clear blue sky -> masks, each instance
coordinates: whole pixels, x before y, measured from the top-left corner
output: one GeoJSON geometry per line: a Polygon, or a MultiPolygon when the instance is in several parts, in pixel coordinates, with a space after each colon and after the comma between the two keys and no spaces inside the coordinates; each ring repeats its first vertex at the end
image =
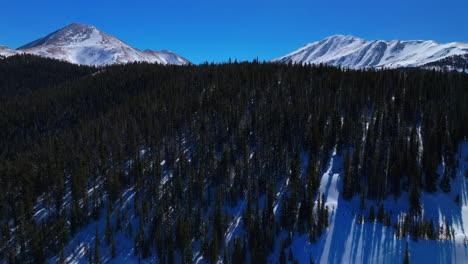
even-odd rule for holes
{"type": "Polygon", "coordinates": [[[20,1],[4,0],[0,6],[0,44],[15,48],[74,22],[93,25],[105,32],[111,34],[140,49],[169,49],[185,57],[195,63],[206,61],[222,62],[229,58],[241,60],[251,60],[257,57],[261,60],[270,60],[290,52],[308,43],[313,42],[334,34],[347,34],[371,40],[376,39],[430,39],[441,42],[468,42],[468,0],[395,0],[391,1],[371,0],[234,0],[168,0],[164,1],[96,0],[24,0],[20,1]]]}

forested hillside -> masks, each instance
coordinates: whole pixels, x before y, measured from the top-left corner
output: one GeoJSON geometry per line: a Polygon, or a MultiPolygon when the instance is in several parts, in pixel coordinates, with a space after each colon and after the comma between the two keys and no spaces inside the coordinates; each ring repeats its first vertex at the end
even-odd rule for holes
{"type": "MultiPolygon", "coordinates": [[[[334,206],[325,199],[320,183],[331,159],[341,157],[339,198],[347,201],[360,200],[360,209],[355,211],[359,223],[376,222],[391,228],[396,239],[454,240],[451,223],[441,224],[425,216],[420,200],[422,195],[451,192],[458,170],[468,179],[468,171],[461,165],[460,146],[468,137],[468,74],[417,69],[373,70],[344,70],[337,67],[264,63],[240,63],[169,66],[141,63],[93,68],[25,55],[0,59],[0,259],[8,263],[102,263],[112,261],[158,261],[162,263],[216,263],[282,263],[298,261],[291,251],[292,236],[306,235],[308,242],[314,243],[327,233],[334,206]],[[403,199],[403,213],[387,210],[383,200],[403,199]]],[[[459,194],[457,208],[467,198],[459,194]]]]}
{"type": "Polygon", "coordinates": [[[438,61],[429,63],[425,65],[424,66],[424,67],[429,68],[436,68],[444,70],[456,70],[464,72],[468,72],[468,54],[463,54],[465,55],[458,55],[450,56],[438,61]]]}

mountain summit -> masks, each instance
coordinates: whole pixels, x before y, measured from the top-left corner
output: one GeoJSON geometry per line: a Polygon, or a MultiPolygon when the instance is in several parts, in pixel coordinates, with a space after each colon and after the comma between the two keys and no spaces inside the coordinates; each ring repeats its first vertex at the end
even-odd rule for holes
{"type": "Polygon", "coordinates": [[[132,47],[121,40],[111,35],[105,33],[93,26],[74,23],[71,24],[48,35],[22,46],[15,51],[4,48],[1,53],[6,56],[18,53],[27,53],[67,61],[72,63],[88,65],[98,65],[119,64],[138,61],[143,62],[166,64],[174,64],[178,65],[189,64],[190,62],[178,55],[169,51],[155,51],[149,50],[143,51],[132,47]]]}
{"type": "Polygon", "coordinates": [[[17,49],[27,49],[45,45],[62,46],[90,44],[94,45],[114,43],[119,45],[126,44],[116,38],[102,32],[95,27],[90,25],[86,25],[75,23],[73,23],[48,35],[44,37],[29,43],[17,49]]]}
{"type": "Polygon", "coordinates": [[[277,59],[272,62],[289,63],[309,63],[316,64],[321,63],[352,68],[383,67],[389,68],[408,67],[416,67],[425,65],[449,57],[468,53],[468,43],[461,43],[457,42],[441,44],[434,41],[428,41],[416,40],[408,41],[396,40],[388,41],[378,40],[370,41],[352,36],[339,35],[335,35],[322,40],[308,44],[293,52],[277,59]]]}

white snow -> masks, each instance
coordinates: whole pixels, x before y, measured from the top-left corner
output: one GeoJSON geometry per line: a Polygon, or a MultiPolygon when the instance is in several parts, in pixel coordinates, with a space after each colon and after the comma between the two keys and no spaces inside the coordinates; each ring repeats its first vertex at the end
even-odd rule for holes
{"type": "MultiPolygon", "coordinates": [[[[326,170],[322,177],[319,191],[325,193],[325,200],[330,209],[330,225],[325,234],[321,236],[315,245],[310,243],[307,235],[294,235],[291,247],[294,257],[301,263],[309,263],[310,258],[316,263],[402,263],[406,242],[409,242],[410,263],[468,263],[468,247],[465,240],[468,236],[468,184],[464,174],[468,167],[468,142],[464,142],[460,147],[456,156],[460,163],[456,179],[451,181],[452,191],[446,194],[439,191],[433,194],[422,194],[421,199],[424,217],[437,223],[448,220],[455,233],[455,239],[442,241],[422,240],[415,241],[410,238],[396,239],[394,227],[388,227],[376,222],[371,223],[367,221],[363,224],[357,224],[357,212],[359,212],[359,198],[356,197],[350,202],[344,200],[340,197],[342,168],[343,158],[334,152],[326,170]],[[461,206],[455,204],[454,198],[459,193],[461,206]],[[336,204],[336,208],[330,207],[336,204]]],[[[392,223],[402,213],[408,210],[408,194],[406,193],[396,200],[390,198],[384,201],[385,210],[392,212],[392,223]]],[[[276,259],[279,255],[279,241],[270,259],[276,259]]],[[[367,209],[373,203],[376,208],[377,202],[367,201],[367,209]]],[[[367,217],[368,210],[366,210],[363,217],[367,217]]],[[[285,236],[280,235],[278,241],[285,236]]]]}
{"type": "Polygon", "coordinates": [[[190,62],[175,53],[166,50],[162,51],[156,51],[148,50],[144,51],[134,48],[117,38],[107,34],[92,26],[73,23],[68,26],[39,39],[25,45],[16,50],[9,49],[5,47],[0,47],[0,56],[10,56],[20,53],[24,53],[57,59],[77,64],[102,66],[100,65],[119,64],[123,64],[133,62],[145,62],[163,64],[172,64],[179,65],[190,64],[190,62]]]}
{"type": "MultiPolygon", "coordinates": [[[[319,189],[319,193],[323,193],[325,197],[325,205],[332,209],[338,207],[339,189],[338,183],[339,173],[336,172],[337,168],[337,163],[335,159],[331,159],[327,170],[322,176],[320,185],[319,189]]],[[[334,148],[332,156],[336,156],[336,150],[334,148]]]]}
{"type": "MultiPolygon", "coordinates": [[[[446,218],[455,232],[455,239],[442,241],[422,240],[414,241],[410,238],[396,239],[394,227],[387,227],[380,223],[367,221],[363,224],[358,224],[357,219],[359,211],[359,196],[350,201],[343,200],[340,194],[342,187],[343,152],[340,156],[334,149],[325,171],[321,177],[319,192],[325,195],[325,203],[330,212],[329,227],[316,243],[311,244],[307,235],[293,234],[291,248],[295,259],[302,263],[309,263],[310,258],[316,263],[402,263],[404,254],[405,246],[409,242],[410,257],[411,263],[466,263],[468,259],[468,248],[465,243],[468,230],[468,190],[467,179],[463,176],[468,167],[468,141],[460,145],[456,158],[460,165],[456,173],[456,179],[451,181],[452,191],[446,194],[439,191],[433,194],[422,194],[421,199],[424,217],[437,223],[444,222],[446,218]],[[460,197],[460,205],[455,204],[454,199],[458,193],[460,197]]],[[[109,257],[109,247],[104,244],[105,213],[103,208],[100,219],[89,224],[72,237],[66,247],[65,254],[68,263],[87,263],[84,247],[92,249],[94,244],[94,235],[96,223],[99,227],[101,241],[101,252],[104,260],[113,263],[139,263],[138,258],[133,255],[133,239],[126,236],[124,231],[117,232],[116,236],[117,246],[117,256],[112,261],[109,257]]],[[[229,245],[235,238],[244,234],[244,228],[242,214],[246,207],[246,197],[232,207],[225,207],[225,211],[232,217],[224,236],[225,244],[229,245]]],[[[398,199],[390,198],[383,202],[386,211],[391,213],[392,223],[408,210],[408,193],[404,193],[398,199]]],[[[120,208],[122,213],[127,212],[128,218],[133,220],[122,224],[133,227],[135,231],[139,220],[134,218],[133,201],[135,192],[133,188],[129,188],[122,195],[123,199],[114,208],[120,208]]],[[[288,235],[281,230],[275,243],[275,248],[269,258],[274,264],[278,259],[281,240],[288,235]]],[[[206,262],[200,254],[200,242],[194,241],[192,246],[195,263],[202,263],[206,262]]],[[[288,178],[278,188],[275,205],[275,213],[282,196],[287,188],[288,178]]],[[[161,185],[167,184],[171,176],[170,171],[164,170],[164,176],[161,181],[161,185]]],[[[153,256],[147,259],[142,259],[140,263],[154,263],[158,260],[153,256]]],[[[37,217],[44,214],[43,207],[37,207],[37,217]]],[[[367,209],[372,204],[377,208],[377,201],[367,201],[367,209]]],[[[50,263],[56,261],[57,257],[48,259],[50,263]]],[[[259,205],[263,204],[264,197],[260,197],[259,205]]],[[[305,154],[302,160],[308,160],[305,154]]],[[[368,209],[363,216],[367,217],[368,209]]],[[[441,164],[440,172],[444,169],[441,164]]],[[[111,221],[116,221],[112,216],[111,221]]]]}
{"type": "Polygon", "coordinates": [[[20,53],[22,53],[16,50],[11,49],[5,46],[0,46],[0,56],[7,57],[15,55],[20,53]]]}
{"type": "Polygon", "coordinates": [[[389,68],[422,66],[427,63],[439,60],[449,56],[464,54],[468,53],[468,44],[455,42],[443,44],[432,41],[424,41],[420,40],[404,41],[399,40],[387,41],[380,40],[370,41],[351,36],[335,35],[314,43],[308,44],[298,50],[272,61],[275,62],[289,62],[301,64],[308,63],[317,64],[321,63],[351,68],[382,67],[389,68]]]}

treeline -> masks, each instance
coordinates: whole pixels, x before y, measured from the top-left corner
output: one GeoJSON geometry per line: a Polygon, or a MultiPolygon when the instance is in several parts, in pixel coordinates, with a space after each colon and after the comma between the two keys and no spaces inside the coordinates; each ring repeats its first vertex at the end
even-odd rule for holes
{"type": "MultiPolygon", "coordinates": [[[[468,75],[454,72],[446,73],[413,69],[405,70],[346,70],[332,67],[254,63],[207,64],[195,66],[165,66],[139,63],[111,66],[97,69],[44,60],[44,64],[29,62],[43,59],[22,55],[0,60],[0,67],[22,68],[27,63],[23,71],[40,72],[41,85],[35,86],[35,76],[17,91],[6,93],[7,99],[0,102],[0,236],[0,258],[12,263],[41,263],[48,257],[61,254],[70,237],[93,220],[106,217],[106,230],[96,230],[108,247],[110,257],[115,256],[116,233],[121,232],[134,240],[134,253],[142,259],[155,254],[162,263],[190,263],[193,259],[192,246],[199,245],[204,258],[211,262],[221,259],[228,263],[237,263],[249,260],[253,263],[265,263],[279,235],[298,233],[307,234],[313,243],[328,226],[328,208],[318,190],[320,178],[333,151],[345,156],[343,197],[350,200],[354,195],[377,200],[399,195],[406,191],[424,191],[449,190],[456,166],[454,157],[459,141],[466,139],[468,128],[468,75]],[[238,221],[243,231],[230,240],[226,239],[238,221]],[[130,205],[123,200],[123,193],[131,190],[134,194],[130,205]],[[39,208],[46,208],[47,216],[39,219],[35,214],[39,208]],[[437,167],[443,159],[445,163],[443,176],[439,177],[437,167]],[[133,210],[137,221],[132,220],[128,210],[133,210]],[[237,207],[242,214],[230,214],[237,207]]],[[[91,263],[103,262],[100,243],[86,251],[91,263]]],[[[4,84],[4,91],[13,91],[23,77],[21,73],[4,84]]]]}
{"type": "Polygon", "coordinates": [[[437,61],[428,63],[423,66],[428,68],[435,67],[444,70],[456,70],[464,72],[468,72],[468,54],[462,54],[460,55],[455,55],[447,57],[437,61]]]}

